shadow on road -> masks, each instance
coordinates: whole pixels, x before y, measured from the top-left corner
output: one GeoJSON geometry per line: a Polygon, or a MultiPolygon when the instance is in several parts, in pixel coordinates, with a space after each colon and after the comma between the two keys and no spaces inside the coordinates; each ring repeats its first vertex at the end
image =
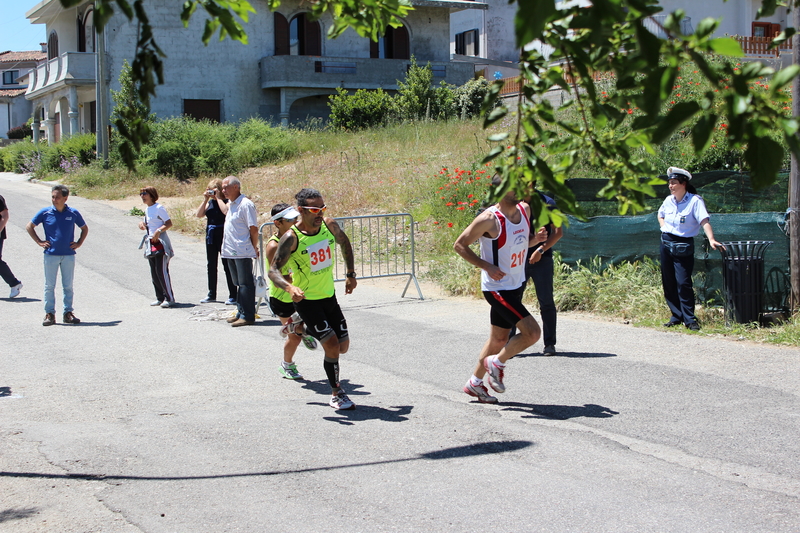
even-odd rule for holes
{"type": "MultiPolygon", "coordinates": [[[[387,422],[400,422],[408,420],[407,416],[413,408],[413,406],[393,406],[390,408],[385,408],[366,405],[356,405],[355,409],[350,410],[336,411],[336,416],[329,416],[323,417],[324,420],[336,422],[343,425],[353,425],[355,422],[369,420],[379,420],[387,422]]],[[[318,405],[327,406],[327,403],[310,402],[309,405],[318,405]]]]}
{"type": "MultiPolygon", "coordinates": [[[[302,380],[297,381],[303,383],[302,388],[310,390],[318,394],[323,394],[330,397],[331,391],[331,387],[327,380],[312,381],[302,380]]],[[[340,383],[342,387],[349,396],[360,396],[372,394],[363,390],[362,391],[363,385],[355,384],[348,381],[350,380],[341,380],[340,383]]]]}
{"type": "Polygon", "coordinates": [[[502,402],[503,411],[519,411],[526,414],[521,418],[531,418],[564,420],[581,417],[594,418],[608,418],[620,413],[603,406],[592,404],[586,404],[582,406],[546,405],[527,404],[514,402],[502,402]]]}
{"type": "Polygon", "coordinates": [[[21,297],[11,298],[0,298],[0,300],[8,302],[20,303],[24,303],[41,302],[41,300],[36,298],[25,297],[19,296],[21,297]]]}
{"type": "Polygon", "coordinates": [[[69,324],[57,323],[56,325],[62,326],[79,327],[85,326],[106,327],[111,327],[119,325],[123,321],[119,320],[113,320],[115,321],[101,322],[93,322],[83,321],[78,324],[69,324]]]}
{"type": "Polygon", "coordinates": [[[0,511],[0,523],[1,523],[13,520],[18,520],[28,518],[38,513],[39,512],[38,508],[12,508],[0,511]]]}
{"type": "Polygon", "coordinates": [[[289,470],[243,473],[189,476],[140,476],[73,473],[69,474],[54,474],[30,472],[0,472],[0,477],[17,478],[26,478],[88,480],[110,480],[168,481],[201,480],[249,477],[257,477],[336,470],[341,469],[407,462],[421,460],[442,460],[514,452],[532,446],[534,442],[515,440],[513,441],[494,441],[477,443],[468,445],[421,453],[411,457],[378,461],[289,470]]]}
{"type": "Polygon", "coordinates": [[[529,353],[523,353],[515,355],[514,358],[539,357],[545,357],[549,358],[554,357],[577,358],[596,358],[615,357],[618,355],[613,353],[575,352],[558,352],[554,355],[550,356],[546,356],[539,352],[531,352],[529,353]]]}

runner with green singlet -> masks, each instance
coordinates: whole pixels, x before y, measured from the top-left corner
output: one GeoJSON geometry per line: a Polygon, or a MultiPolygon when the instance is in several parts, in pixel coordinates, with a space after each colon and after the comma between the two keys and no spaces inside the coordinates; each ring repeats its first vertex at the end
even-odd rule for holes
{"type": "MultiPolygon", "coordinates": [[[[270,278],[269,283],[269,304],[272,311],[280,319],[282,326],[280,335],[286,339],[283,352],[283,360],[279,370],[283,377],[292,380],[303,379],[292,359],[301,340],[308,349],[313,350],[317,348],[317,341],[312,337],[304,334],[302,323],[294,308],[291,295],[282,289],[276,287],[270,278]]],[[[265,254],[268,266],[271,262],[278,247],[279,238],[293,226],[299,214],[297,210],[285,203],[275,204],[271,211],[272,219],[278,234],[270,237],[265,248],[265,254]]],[[[281,271],[286,280],[291,282],[291,271],[287,264],[281,271]]]]}
{"type": "Polygon", "coordinates": [[[341,387],[339,380],[339,355],[347,352],[349,345],[347,324],[335,296],[332,247],[339,243],[346,268],[345,294],[351,294],[357,285],[352,248],[347,236],[333,218],[323,216],[326,209],[321,193],[314,189],[304,188],[295,196],[300,217],[298,222],[280,238],[274,257],[270,262],[269,277],[277,289],[283,290],[290,294],[296,310],[306,326],[306,332],[318,340],[322,344],[325,354],[323,367],[332,389],[332,396],[328,405],[336,409],[350,409],[355,407],[341,387]],[[287,265],[292,271],[292,277],[289,281],[282,272],[287,265]]]}

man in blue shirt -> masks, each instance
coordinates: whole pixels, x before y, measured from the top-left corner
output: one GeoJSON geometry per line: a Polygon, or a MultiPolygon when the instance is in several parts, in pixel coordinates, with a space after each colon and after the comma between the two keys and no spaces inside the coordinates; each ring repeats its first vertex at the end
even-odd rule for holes
{"type": "Polygon", "coordinates": [[[78,324],[80,320],[73,314],[73,282],[76,250],[82,245],[88,234],[88,227],[78,211],[66,205],[70,190],[65,185],[56,185],[51,189],[52,206],[39,211],[27,225],[26,229],[34,241],[44,249],[44,267],[45,281],[44,302],[46,315],[42,326],[49,326],[55,324],[55,287],[59,269],[61,272],[63,295],[64,323],[78,324]],[[40,223],[44,225],[45,239],[40,239],[35,229],[40,223]],[[74,241],[74,226],[79,226],[81,232],[78,241],[74,241]]]}

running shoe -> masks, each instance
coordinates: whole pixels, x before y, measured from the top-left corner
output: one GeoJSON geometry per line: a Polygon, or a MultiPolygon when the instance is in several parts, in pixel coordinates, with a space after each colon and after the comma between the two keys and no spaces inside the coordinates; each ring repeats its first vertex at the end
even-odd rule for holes
{"type": "Polygon", "coordinates": [[[340,388],[336,396],[332,396],[330,400],[329,405],[333,408],[337,410],[346,410],[355,408],[355,405],[349,398],[343,390],[340,388]]]}
{"type": "Polygon", "coordinates": [[[289,364],[283,363],[280,368],[280,372],[283,377],[287,379],[294,380],[299,380],[303,378],[297,369],[295,363],[291,363],[289,364]]]}
{"type": "Polygon", "coordinates": [[[284,324],[282,326],[279,333],[282,338],[286,338],[289,333],[295,333],[295,328],[300,324],[302,324],[302,321],[298,313],[295,312],[292,316],[289,317],[287,322],[284,324]]]}
{"type": "Polygon", "coordinates": [[[465,386],[464,385],[463,391],[469,395],[477,398],[480,403],[486,403],[493,404],[498,403],[498,399],[496,397],[490,396],[487,389],[483,384],[479,385],[472,385],[469,380],[465,386]]]}
{"type": "Polygon", "coordinates": [[[484,359],[483,363],[488,375],[488,381],[491,387],[495,392],[504,393],[506,388],[503,383],[504,369],[495,364],[496,356],[489,356],[484,359]]]}
{"type": "Polygon", "coordinates": [[[315,350],[318,348],[318,344],[317,340],[313,337],[309,335],[304,335],[306,336],[302,336],[302,341],[305,347],[310,350],[315,350]]]}
{"type": "Polygon", "coordinates": [[[20,283],[10,288],[10,294],[9,298],[16,298],[20,293],[23,286],[23,285],[24,284],[20,283]]]}

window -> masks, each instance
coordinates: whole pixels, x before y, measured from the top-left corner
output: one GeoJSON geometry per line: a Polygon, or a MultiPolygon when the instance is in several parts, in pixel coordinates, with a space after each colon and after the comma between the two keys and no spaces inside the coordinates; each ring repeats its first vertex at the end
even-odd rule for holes
{"type": "Polygon", "coordinates": [[[466,31],[455,35],[455,53],[459,55],[474,56],[479,56],[479,33],[477,28],[472,30],[466,31]]]}
{"type": "Polygon", "coordinates": [[[199,121],[206,119],[217,123],[221,122],[221,100],[183,99],[184,115],[191,117],[199,121]]]}
{"type": "Polygon", "coordinates": [[[8,70],[3,72],[3,77],[2,79],[3,85],[17,85],[18,83],[17,79],[19,76],[19,70],[8,70]]]}
{"type": "Polygon", "coordinates": [[[780,24],[769,23],[765,22],[752,22],[752,37],[766,37],[773,38],[777,36],[782,31],[780,24]]]}
{"type": "Polygon", "coordinates": [[[59,51],[58,36],[56,32],[52,32],[48,38],[47,45],[47,56],[48,60],[58,57],[59,51]]]}
{"type": "Polygon", "coordinates": [[[304,12],[296,16],[289,22],[281,13],[274,13],[275,33],[275,55],[292,55],[315,56],[321,56],[321,31],[319,22],[310,20],[304,12]]]}
{"type": "Polygon", "coordinates": [[[397,28],[387,27],[384,34],[377,43],[370,40],[370,58],[399,59],[410,59],[410,43],[408,31],[404,26],[397,28]]]}
{"type": "Polygon", "coordinates": [[[90,6],[82,17],[77,18],[78,36],[78,52],[95,52],[95,39],[93,23],[93,7],[90,6]]]}

